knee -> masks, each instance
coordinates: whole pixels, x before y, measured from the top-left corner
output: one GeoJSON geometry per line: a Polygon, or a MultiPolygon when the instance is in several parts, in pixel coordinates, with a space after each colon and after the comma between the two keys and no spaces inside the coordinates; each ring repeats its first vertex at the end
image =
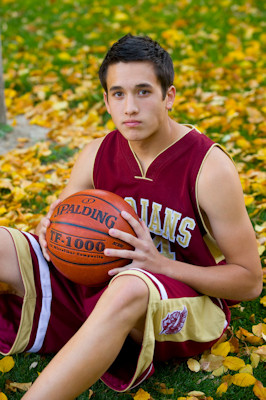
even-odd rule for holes
{"type": "Polygon", "coordinates": [[[135,323],[140,319],[145,316],[148,304],[149,298],[149,290],[147,285],[142,279],[135,276],[123,275],[124,276],[119,276],[112,282],[107,290],[108,294],[110,297],[110,304],[112,308],[118,312],[121,317],[130,320],[135,323]]]}
{"type": "Polygon", "coordinates": [[[135,301],[140,302],[146,303],[148,300],[149,291],[148,287],[144,281],[140,278],[136,276],[124,275],[120,276],[117,276],[114,280],[109,287],[109,289],[114,291],[119,294],[120,302],[125,304],[129,303],[130,304],[135,301]]]}

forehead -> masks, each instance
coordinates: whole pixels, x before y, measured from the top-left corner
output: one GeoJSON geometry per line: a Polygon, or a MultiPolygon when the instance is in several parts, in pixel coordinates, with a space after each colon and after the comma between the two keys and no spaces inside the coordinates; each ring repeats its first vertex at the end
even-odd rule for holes
{"type": "Polygon", "coordinates": [[[161,86],[158,80],[152,63],[147,61],[136,61],[132,62],[120,62],[113,64],[109,65],[107,72],[107,80],[106,78],[107,86],[108,91],[114,86],[123,88],[130,87],[134,87],[140,85],[147,84],[153,86],[161,86]]]}

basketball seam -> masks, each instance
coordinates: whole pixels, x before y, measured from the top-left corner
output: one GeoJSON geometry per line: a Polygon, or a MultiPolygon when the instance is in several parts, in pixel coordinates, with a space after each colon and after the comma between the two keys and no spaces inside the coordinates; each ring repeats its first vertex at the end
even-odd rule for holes
{"type": "MultiPolygon", "coordinates": [[[[100,197],[94,195],[82,193],[82,197],[83,196],[89,197],[93,197],[93,198],[97,199],[106,203],[115,209],[119,212],[121,213],[123,211],[121,210],[108,201],[100,197]]],[[[69,197],[73,198],[71,197],[77,197],[81,196],[81,194],[77,194],[79,193],[75,194],[74,194],[69,197]]],[[[67,198],[66,200],[68,200],[67,198]]]]}
{"type": "Polygon", "coordinates": [[[71,226],[79,228],[81,228],[98,233],[103,234],[103,235],[108,236],[110,237],[111,236],[107,233],[106,232],[95,229],[81,225],[76,224],[67,222],[59,221],[54,221],[54,220],[50,222],[53,224],[58,224],[71,226]]]}

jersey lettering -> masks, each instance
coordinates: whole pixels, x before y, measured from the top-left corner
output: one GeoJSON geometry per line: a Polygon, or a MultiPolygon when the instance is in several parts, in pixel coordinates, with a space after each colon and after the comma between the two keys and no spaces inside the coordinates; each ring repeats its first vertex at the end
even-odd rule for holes
{"type": "Polygon", "coordinates": [[[171,251],[170,244],[171,243],[167,240],[161,237],[157,236],[156,235],[153,239],[153,243],[160,253],[169,259],[174,260],[176,259],[175,254],[175,253],[171,251]]]}
{"type": "Polygon", "coordinates": [[[176,239],[180,246],[184,247],[182,248],[187,248],[191,239],[191,233],[186,229],[194,230],[196,224],[194,220],[188,217],[186,217],[182,219],[182,220],[178,230],[180,234],[179,236],[178,234],[176,239]]]}
{"type": "Polygon", "coordinates": [[[150,231],[158,235],[161,235],[161,224],[160,213],[162,206],[162,205],[155,202],[153,202],[152,205],[152,212],[150,220],[148,227],[150,231]]]}
{"type": "Polygon", "coordinates": [[[125,197],[124,200],[133,208],[136,213],[137,213],[137,207],[135,199],[132,197],[125,197]]]}
{"type": "Polygon", "coordinates": [[[175,234],[177,223],[180,219],[182,215],[182,214],[171,209],[166,207],[165,212],[164,224],[162,236],[166,239],[170,240],[171,242],[175,242],[175,234]]]}
{"type": "MultiPolygon", "coordinates": [[[[194,219],[186,216],[182,218],[182,213],[179,212],[167,207],[165,208],[164,215],[161,215],[162,205],[156,202],[152,202],[151,206],[152,208],[150,218],[148,218],[148,214],[150,203],[148,199],[140,198],[140,212],[141,218],[146,224],[151,232],[155,234],[154,242],[159,251],[169,258],[174,259],[175,257],[174,253],[170,251],[170,242],[175,243],[175,240],[181,247],[186,248],[189,246],[192,235],[191,232],[196,228],[196,223],[194,219]]],[[[137,214],[137,205],[135,199],[132,197],[125,197],[125,201],[132,206],[137,214]]]]}
{"type": "Polygon", "coordinates": [[[148,224],[148,214],[149,200],[141,198],[140,203],[141,201],[141,220],[143,220],[146,224],[147,226],[148,224]]]}

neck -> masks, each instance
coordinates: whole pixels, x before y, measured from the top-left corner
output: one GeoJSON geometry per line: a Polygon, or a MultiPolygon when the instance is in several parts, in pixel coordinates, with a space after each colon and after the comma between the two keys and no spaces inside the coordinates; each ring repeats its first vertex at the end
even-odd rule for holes
{"type": "Polygon", "coordinates": [[[153,135],[146,139],[141,141],[129,141],[130,146],[132,150],[137,158],[142,168],[144,175],[152,162],[158,155],[169,147],[184,136],[188,132],[190,131],[190,128],[179,124],[170,118],[169,118],[167,127],[164,132],[160,132],[158,135],[153,135]]]}

